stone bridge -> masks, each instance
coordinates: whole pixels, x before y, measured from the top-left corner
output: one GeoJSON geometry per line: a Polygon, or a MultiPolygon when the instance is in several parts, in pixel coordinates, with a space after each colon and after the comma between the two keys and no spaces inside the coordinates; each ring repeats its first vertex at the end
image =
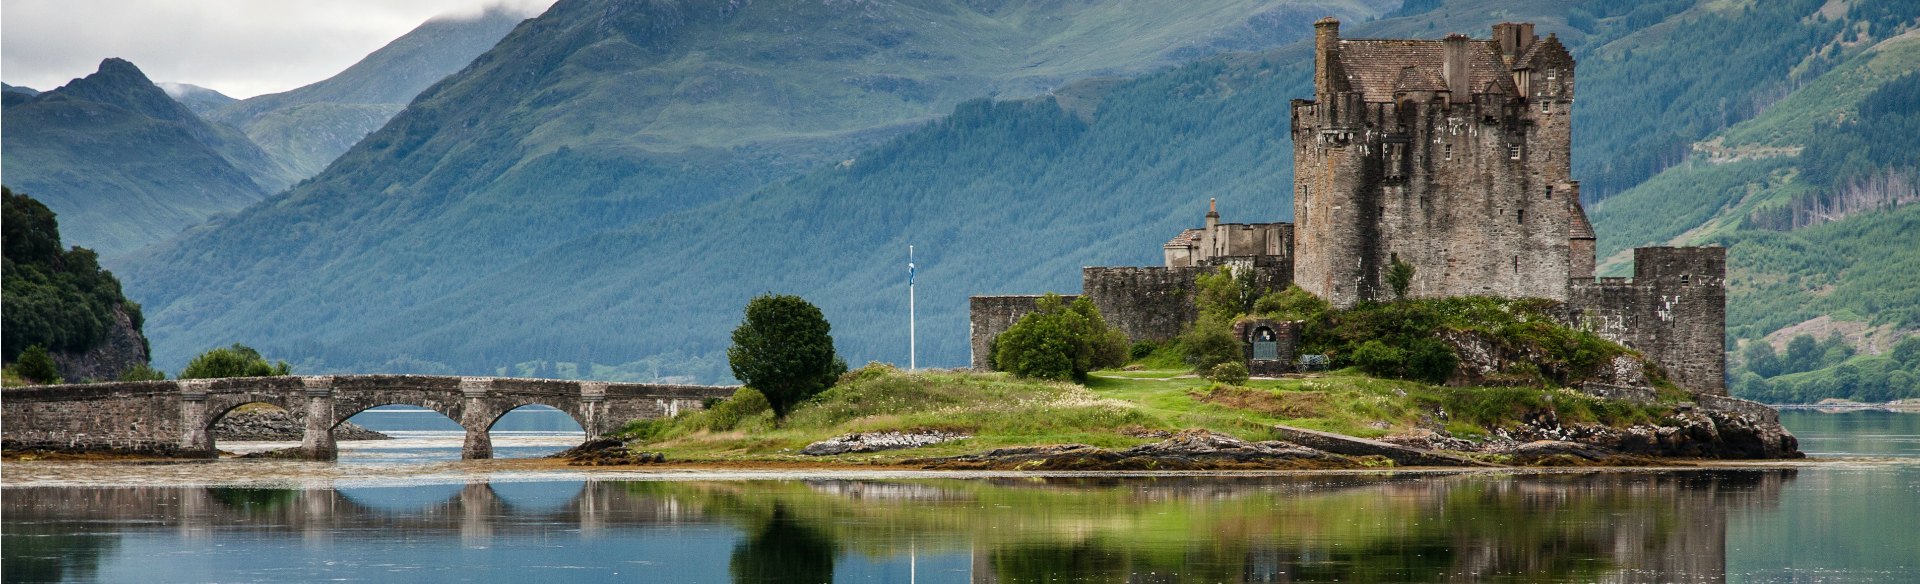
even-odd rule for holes
{"type": "Polygon", "coordinates": [[[0,392],[0,447],[9,450],[75,450],[112,451],[185,457],[214,457],[216,453],[211,427],[231,410],[248,403],[265,403],[283,408],[306,425],[301,447],[308,459],[333,460],[338,456],[332,429],[359,412],[382,405],[413,405],[436,411],[459,423],[467,432],[461,455],[468,459],[492,458],[489,430],[507,411],[536,403],[568,413],[591,438],[632,420],[670,417],[683,410],[703,408],[706,400],[729,397],[736,387],[597,382],[507,378],[404,375],[339,375],[335,376],[293,376],[63,385],[8,388],[0,392]]]}

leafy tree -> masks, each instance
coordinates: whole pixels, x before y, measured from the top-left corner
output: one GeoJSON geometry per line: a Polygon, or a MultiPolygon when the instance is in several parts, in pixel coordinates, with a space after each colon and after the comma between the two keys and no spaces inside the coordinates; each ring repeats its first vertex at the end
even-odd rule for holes
{"type": "Polygon", "coordinates": [[[1254,307],[1255,302],[1261,295],[1254,282],[1252,270],[1236,270],[1229,266],[1222,266],[1215,272],[1198,276],[1195,283],[1195,303],[1200,312],[1201,318],[1229,322],[1242,315],[1248,314],[1254,307]]]}
{"type": "Polygon", "coordinates": [[[1025,377],[1056,380],[1085,380],[1087,373],[1093,370],[1124,365],[1130,347],[1124,334],[1106,323],[1090,299],[1083,297],[1068,302],[1059,295],[1050,293],[1038,300],[1035,312],[1023,317],[997,338],[994,344],[994,365],[1001,370],[1025,377]]]}
{"type": "Polygon", "coordinates": [[[45,348],[39,345],[32,345],[22,351],[18,360],[15,365],[15,373],[27,381],[42,384],[56,384],[62,382],[58,369],[45,348]]]}
{"type": "Polygon", "coordinates": [[[1773,377],[1782,373],[1783,363],[1771,344],[1763,340],[1754,340],[1749,342],[1742,352],[1742,359],[1746,369],[1763,378],[1773,377]]]}
{"type": "Polygon", "coordinates": [[[1223,363],[1242,361],[1246,358],[1241,342],[1233,333],[1226,321],[1215,318],[1202,317],[1190,326],[1180,337],[1180,344],[1185,351],[1188,364],[1197,372],[1204,374],[1223,363]]]}
{"type": "Polygon", "coordinates": [[[1888,353],[1890,357],[1907,369],[1920,371],[1920,336],[1908,336],[1894,345],[1888,353]]]}
{"type": "Polygon", "coordinates": [[[179,379],[205,379],[218,378],[282,376],[291,374],[291,366],[284,361],[269,363],[256,349],[236,343],[228,347],[212,349],[193,358],[179,374],[179,379]]]}
{"type": "Polygon", "coordinates": [[[1818,368],[1824,353],[1817,340],[1811,334],[1801,334],[1790,340],[1785,353],[1786,373],[1794,373],[1808,371],[1818,368]]]}
{"type": "Polygon", "coordinates": [[[778,416],[784,417],[794,406],[831,386],[847,369],[845,362],[836,356],[830,325],[819,308],[799,296],[765,294],[754,298],[746,306],[743,321],[732,333],[732,344],[727,353],[732,372],[738,380],[762,393],[778,416]]]}
{"type": "Polygon", "coordinates": [[[1390,266],[1385,276],[1386,281],[1398,300],[1404,300],[1410,288],[1415,272],[1415,266],[1401,260],[1396,255],[1391,258],[1390,266]]]}

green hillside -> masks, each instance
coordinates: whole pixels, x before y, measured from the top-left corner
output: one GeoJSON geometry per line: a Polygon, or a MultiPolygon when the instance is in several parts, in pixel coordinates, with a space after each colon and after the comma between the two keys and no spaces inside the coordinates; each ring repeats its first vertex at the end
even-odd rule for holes
{"type": "Polygon", "coordinates": [[[424,89],[464,67],[495,44],[525,17],[497,6],[473,17],[449,17],[430,20],[328,79],[285,92],[258,96],[213,108],[202,114],[243,130],[255,142],[302,177],[313,176],[358,141],[387,122],[424,89]]]}
{"type": "MultiPolygon", "coordinates": [[[[1920,200],[1920,93],[1920,31],[1860,25],[1852,47],[1828,49],[1840,63],[1769,107],[1764,114],[1731,127],[1696,146],[1690,160],[1592,208],[1606,271],[1624,273],[1627,249],[1650,244],[1716,244],[1730,247],[1729,338],[1737,344],[1767,343],[1784,352],[1790,336],[1838,334],[1869,364],[1899,339],[1920,329],[1920,280],[1912,276],[1920,266],[1912,241],[1920,226],[1920,214],[1910,203],[1920,200]]],[[[1890,374],[1860,382],[1837,382],[1838,360],[1782,380],[1767,381],[1781,372],[1760,375],[1741,358],[1732,370],[1735,392],[1763,399],[1790,400],[1911,394],[1915,388],[1889,385],[1890,374]]]]}
{"type": "Polygon", "coordinates": [[[262,198],[275,185],[284,185],[290,178],[284,170],[237,131],[203,121],[148,80],[131,62],[108,58],[97,73],[16,103],[11,96],[3,115],[5,128],[0,156],[8,184],[31,193],[64,218],[67,241],[112,256],[168,236],[218,213],[240,208],[262,198]]]}

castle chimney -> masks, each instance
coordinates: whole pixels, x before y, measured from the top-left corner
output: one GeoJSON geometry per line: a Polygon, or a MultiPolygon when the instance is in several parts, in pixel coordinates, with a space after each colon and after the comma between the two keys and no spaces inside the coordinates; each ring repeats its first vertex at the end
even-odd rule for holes
{"type": "Polygon", "coordinates": [[[1530,48],[1537,38],[1534,34],[1532,23],[1509,23],[1494,24],[1493,31],[1493,37],[1499,46],[1502,57],[1510,65],[1530,48]]]}
{"type": "Polygon", "coordinates": [[[1456,33],[1445,37],[1443,74],[1453,103],[1466,103],[1471,101],[1471,94],[1469,58],[1469,37],[1456,33]]]}
{"type": "Polygon", "coordinates": [[[1330,95],[1337,90],[1335,72],[1339,39],[1339,21],[1329,15],[1315,22],[1315,83],[1316,97],[1330,95]]]}

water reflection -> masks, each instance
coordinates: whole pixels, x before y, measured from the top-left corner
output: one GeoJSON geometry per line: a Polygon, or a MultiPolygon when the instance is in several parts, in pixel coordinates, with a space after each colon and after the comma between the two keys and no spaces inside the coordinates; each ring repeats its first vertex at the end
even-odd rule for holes
{"type": "Polygon", "coordinates": [[[0,500],[7,582],[98,579],[193,580],[210,561],[240,573],[212,572],[214,579],[289,579],[288,566],[314,570],[295,578],[439,579],[455,570],[488,569],[488,579],[554,576],[588,580],[633,576],[696,582],[797,582],[918,580],[928,582],[1132,581],[1136,582],[1721,581],[1726,577],[1728,519],[1771,508],[1796,471],[1770,471],[1450,476],[1331,476],[871,481],[555,482],[309,490],[240,488],[9,488],[0,500]]]}

